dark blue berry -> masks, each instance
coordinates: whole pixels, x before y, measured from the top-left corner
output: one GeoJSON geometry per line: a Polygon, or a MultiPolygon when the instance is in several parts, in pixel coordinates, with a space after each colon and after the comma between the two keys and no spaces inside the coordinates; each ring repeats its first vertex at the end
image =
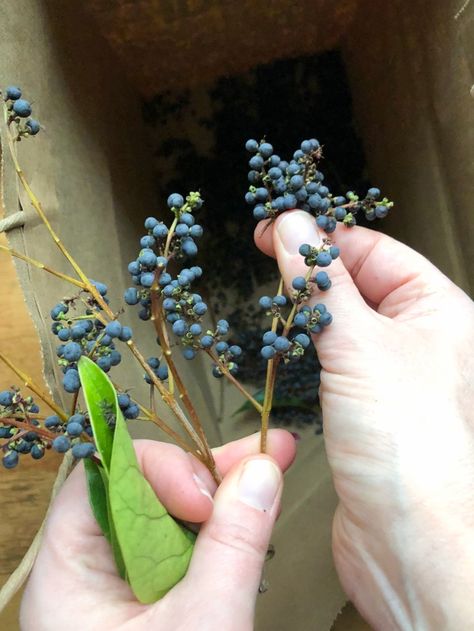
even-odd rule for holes
{"type": "Polygon", "coordinates": [[[19,457],[17,452],[15,451],[10,451],[3,457],[2,462],[3,466],[8,469],[11,469],[16,467],[18,463],[19,457]]]}
{"type": "Polygon", "coordinates": [[[200,343],[203,348],[209,348],[213,345],[214,341],[214,340],[213,336],[209,335],[205,335],[200,339],[200,343]]]}
{"type": "Polygon", "coordinates": [[[170,209],[175,208],[179,209],[180,208],[184,205],[184,199],[180,194],[174,193],[169,196],[167,200],[167,204],[170,209]]]}
{"type": "Polygon", "coordinates": [[[324,267],[329,266],[332,261],[332,258],[329,252],[324,251],[317,254],[315,261],[316,259],[316,265],[320,267],[324,267]]]}
{"type": "Polygon", "coordinates": [[[8,86],[6,89],[6,95],[8,99],[13,100],[17,100],[21,98],[22,93],[20,88],[16,86],[8,86]]]}
{"type": "Polygon", "coordinates": [[[304,277],[300,276],[293,278],[292,285],[293,289],[300,291],[305,290],[307,285],[306,280],[304,277]]]}
{"type": "Polygon", "coordinates": [[[183,357],[188,360],[190,360],[194,359],[196,355],[196,351],[193,348],[189,347],[184,347],[182,351],[183,357]]]}
{"type": "Polygon", "coordinates": [[[63,378],[63,386],[66,391],[70,393],[74,393],[78,391],[80,387],[80,381],[78,371],[75,369],[68,369],[65,374],[63,378]]]}
{"type": "Polygon", "coordinates": [[[33,119],[29,119],[26,123],[26,127],[30,135],[34,135],[38,134],[41,129],[40,123],[37,120],[33,119]]]}
{"type": "Polygon", "coordinates": [[[131,328],[127,326],[123,326],[121,334],[119,338],[121,341],[125,342],[129,341],[132,337],[132,330],[131,328]]]}
{"type": "Polygon", "coordinates": [[[71,445],[70,440],[69,438],[63,435],[56,437],[52,442],[52,447],[56,452],[61,453],[66,453],[69,449],[71,445]]]}
{"type": "Polygon", "coordinates": [[[269,360],[273,358],[276,354],[276,350],[273,346],[267,345],[268,346],[264,346],[261,350],[261,354],[264,359],[269,360]]]}
{"type": "Polygon", "coordinates": [[[91,457],[95,451],[95,447],[93,443],[76,443],[72,448],[72,454],[75,458],[80,459],[91,457]]]}
{"type": "Polygon", "coordinates": [[[19,98],[20,99],[15,100],[13,104],[13,112],[22,118],[26,118],[31,115],[32,110],[31,105],[27,100],[19,98]]]}
{"type": "Polygon", "coordinates": [[[249,139],[245,144],[245,146],[246,150],[250,152],[255,153],[258,151],[259,146],[258,142],[254,139],[249,139]]]}
{"type": "Polygon", "coordinates": [[[279,336],[281,337],[277,337],[277,338],[273,344],[274,348],[279,352],[285,352],[289,349],[290,345],[289,339],[283,336],[279,336]]]}
{"type": "Polygon", "coordinates": [[[122,326],[119,322],[115,320],[108,323],[107,324],[105,328],[105,333],[111,337],[112,338],[118,338],[120,335],[122,331],[122,326]]]}

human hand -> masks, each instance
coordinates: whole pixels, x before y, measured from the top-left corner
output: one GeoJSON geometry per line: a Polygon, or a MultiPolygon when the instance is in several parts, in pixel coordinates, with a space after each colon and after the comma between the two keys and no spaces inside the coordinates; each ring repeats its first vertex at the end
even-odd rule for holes
{"type": "MultiPolygon", "coordinates": [[[[326,449],[340,502],[333,523],[333,548],[335,563],[344,589],[365,618],[377,629],[465,629],[474,626],[474,606],[471,601],[474,581],[474,302],[420,254],[382,234],[359,227],[348,229],[340,225],[330,239],[341,248],[341,257],[328,268],[333,287],[326,293],[316,291],[309,304],[324,302],[335,318],[332,324],[314,339],[322,367],[320,393],[323,412],[326,449]]],[[[276,257],[287,287],[291,287],[291,279],[308,271],[297,249],[301,243],[319,244],[323,235],[308,212],[292,211],[278,218],[272,230],[262,231],[262,223],[256,229],[256,243],[265,253],[276,257]]]]}
{"type": "Polygon", "coordinates": [[[43,542],[25,592],[20,613],[21,628],[26,631],[113,630],[139,631],[143,629],[170,630],[243,631],[253,629],[255,602],[272,528],[278,513],[282,486],[281,471],[289,467],[295,455],[295,444],[291,434],[282,430],[272,430],[269,435],[269,456],[258,455],[259,435],[253,435],[214,450],[216,464],[224,479],[218,490],[207,469],[193,457],[173,445],[151,441],[136,441],[137,456],[144,474],[170,513],[183,520],[202,524],[187,575],[164,598],[152,605],[139,605],[128,585],[118,576],[109,544],[102,535],[89,506],[83,465],[78,466],[69,476],[55,501],[47,521],[43,542]]]}

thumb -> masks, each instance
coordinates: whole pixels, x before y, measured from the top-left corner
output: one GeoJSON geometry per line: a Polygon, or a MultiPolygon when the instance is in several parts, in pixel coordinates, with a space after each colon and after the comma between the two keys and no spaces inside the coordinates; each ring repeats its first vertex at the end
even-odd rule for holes
{"type": "MultiPolygon", "coordinates": [[[[346,338],[351,341],[367,328],[368,319],[372,319],[374,312],[370,309],[360,293],[341,259],[337,257],[326,270],[329,276],[332,284],[330,291],[321,291],[315,286],[308,304],[324,303],[335,319],[331,325],[318,340],[318,350],[323,351],[326,344],[333,346],[336,339],[338,347],[346,338]]],[[[273,247],[279,268],[287,288],[291,289],[293,279],[297,276],[305,276],[308,270],[303,257],[299,252],[300,244],[307,243],[313,246],[321,246],[324,238],[328,236],[317,227],[315,220],[309,213],[303,211],[295,210],[278,218],[275,224],[273,235],[273,247]]]]}
{"type": "Polygon", "coordinates": [[[202,613],[216,624],[211,628],[234,629],[253,629],[255,602],[262,575],[263,566],[273,526],[277,517],[282,489],[282,473],[274,461],[266,455],[246,459],[233,468],[220,485],[214,497],[214,509],[211,517],[202,527],[197,540],[190,567],[185,579],[186,586],[198,599],[200,608],[206,607],[202,613]]]}

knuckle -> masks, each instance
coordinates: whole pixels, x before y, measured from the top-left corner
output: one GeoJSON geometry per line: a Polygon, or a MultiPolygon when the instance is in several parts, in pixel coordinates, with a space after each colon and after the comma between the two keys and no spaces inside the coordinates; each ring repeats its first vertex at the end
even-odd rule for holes
{"type": "Polygon", "coordinates": [[[261,535],[258,529],[253,529],[247,526],[229,520],[209,524],[207,535],[211,541],[219,545],[255,560],[260,561],[266,553],[268,543],[261,535]]]}

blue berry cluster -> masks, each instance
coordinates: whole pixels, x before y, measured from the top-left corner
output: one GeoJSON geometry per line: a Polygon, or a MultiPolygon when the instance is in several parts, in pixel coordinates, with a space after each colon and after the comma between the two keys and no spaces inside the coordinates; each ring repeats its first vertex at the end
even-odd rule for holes
{"type": "Polygon", "coordinates": [[[17,123],[18,133],[18,140],[22,137],[33,136],[39,133],[41,126],[37,120],[30,117],[32,113],[32,108],[30,102],[22,98],[22,92],[20,88],[16,86],[8,86],[5,91],[5,100],[11,113],[9,122],[15,121],[17,123]]]}
{"type": "Polygon", "coordinates": [[[365,197],[361,199],[352,191],[347,192],[345,196],[333,196],[324,182],[324,174],[318,169],[319,163],[323,156],[321,144],[314,138],[302,142],[300,148],[295,151],[290,161],[283,160],[273,152],[273,146],[267,141],[258,142],[254,139],[247,140],[245,147],[252,155],[249,161],[250,170],[248,176],[250,185],[245,197],[246,202],[253,207],[253,215],[256,220],[272,218],[287,210],[298,208],[314,214],[317,218],[318,226],[328,234],[334,232],[338,221],[351,228],[356,222],[355,215],[361,210],[369,221],[386,216],[393,205],[386,197],[380,200],[381,192],[376,188],[370,188],[365,197]]]}
{"type": "MultiPolygon", "coordinates": [[[[249,161],[250,170],[248,176],[250,187],[245,196],[246,202],[254,207],[253,212],[255,220],[275,219],[278,214],[287,210],[298,208],[315,215],[316,225],[328,235],[334,232],[339,222],[348,227],[354,226],[356,222],[355,215],[361,210],[368,220],[385,217],[393,204],[384,197],[380,202],[381,193],[378,188],[370,188],[362,200],[352,190],[344,196],[333,196],[328,187],[323,184],[324,174],[318,169],[322,154],[322,147],[315,138],[302,141],[299,149],[294,152],[292,160],[286,161],[274,154],[272,145],[264,140],[259,143],[253,139],[247,140],[246,149],[253,154],[249,161]]],[[[309,335],[319,333],[332,322],[332,317],[324,304],[319,303],[314,308],[304,305],[317,289],[323,293],[331,288],[331,280],[326,270],[319,270],[314,273],[315,268],[327,268],[341,253],[335,244],[326,236],[318,247],[303,243],[298,250],[309,270],[307,275],[294,278],[290,292],[292,304],[300,310],[292,311],[293,317],[283,317],[281,310],[288,303],[284,295],[260,297],[259,304],[266,314],[273,317],[278,329],[283,325],[282,335],[278,335],[275,329],[265,332],[262,339],[261,355],[266,361],[280,357],[286,362],[301,358],[311,342],[309,335]],[[293,333],[295,328],[305,329],[289,339],[288,334],[293,333]]]]}
{"type": "MultiPolygon", "coordinates": [[[[109,372],[112,367],[118,365],[121,361],[121,354],[116,347],[116,341],[127,342],[132,338],[132,332],[129,326],[122,326],[116,319],[105,324],[98,317],[100,310],[93,298],[87,298],[85,313],[78,313],[75,308],[78,301],[77,297],[56,304],[51,311],[51,316],[53,320],[52,331],[58,338],[60,342],[57,348],[58,362],[64,375],[63,380],[63,386],[67,393],[77,393],[80,387],[79,374],[77,368],[77,363],[82,355],[86,355],[91,359],[105,372],[109,372]]],[[[102,283],[93,281],[100,294],[106,299],[107,286],[102,283]]]]}
{"type": "Polygon", "coordinates": [[[75,458],[84,458],[91,457],[95,452],[95,444],[91,441],[92,431],[87,415],[78,412],[63,422],[57,415],[52,415],[45,418],[41,416],[39,407],[31,397],[23,397],[19,389],[13,387],[0,393],[0,438],[5,439],[0,448],[2,452],[2,463],[5,468],[12,469],[18,464],[20,456],[29,454],[33,459],[40,460],[48,449],[52,449],[59,453],[64,453],[70,450],[75,458]]]}
{"type": "MultiPolygon", "coordinates": [[[[202,202],[199,193],[190,193],[185,200],[181,195],[174,193],[168,197],[167,205],[175,216],[175,222],[169,227],[152,216],[145,219],[145,228],[149,232],[140,239],[141,249],[137,258],[129,264],[128,270],[131,275],[135,286],[128,288],[124,294],[125,302],[130,305],[140,305],[139,317],[143,320],[152,319],[154,300],[157,308],[162,309],[166,321],[170,326],[185,359],[193,360],[199,351],[206,351],[218,357],[220,363],[213,366],[213,375],[221,378],[223,367],[234,375],[238,369],[237,360],[242,353],[242,349],[236,345],[229,346],[222,338],[228,334],[229,326],[226,320],[219,320],[211,331],[203,325],[203,318],[209,309],[201,295],[193,291],[192,284],[201,278],[203,272],[200,266],[180,267],[181,262],[197,253],[196,239],[202,237],[203,228],[195,222],[193,212],[201,208],[202,202]]],[[[148,362],[158,379],[165,380],[168,376],[167,366],[155,357],[151,357],[148,362]]],[[[150,377],[145,375],[146,383],[151,383],[150,377]]]]}

